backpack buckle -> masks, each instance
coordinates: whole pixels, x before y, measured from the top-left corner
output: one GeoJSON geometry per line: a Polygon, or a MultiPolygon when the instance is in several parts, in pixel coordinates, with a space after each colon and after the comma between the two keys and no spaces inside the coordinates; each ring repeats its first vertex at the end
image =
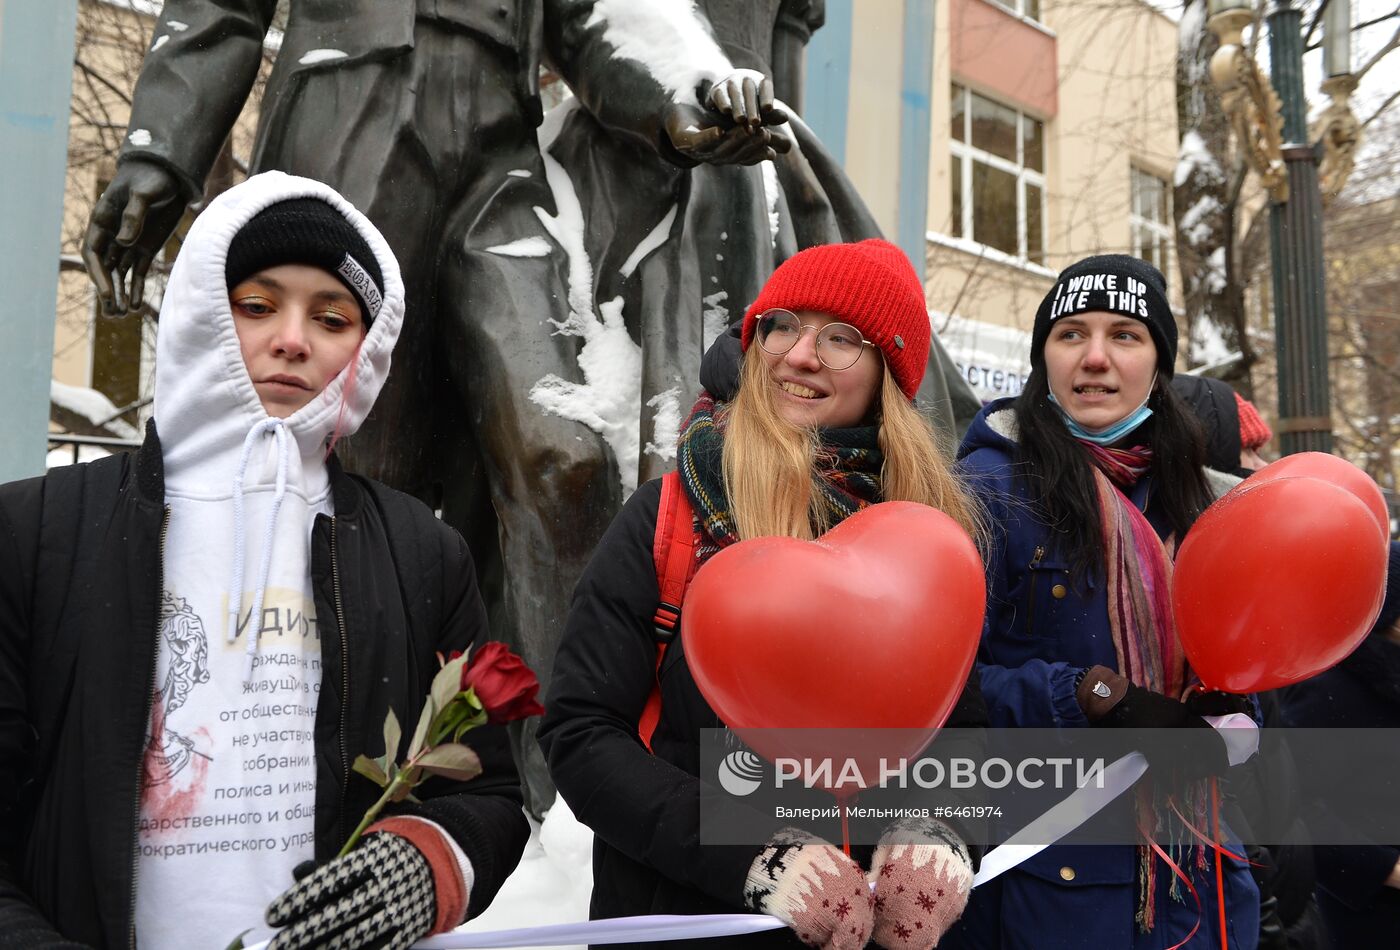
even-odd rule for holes
{"type": "Polygon", "coordinates": [[[680,607],[663,601],[659,603],[653,618],[654,628],[654,638],[658,644],[670,644],[674,639],[679,626],[680,616],[680,607]]]}

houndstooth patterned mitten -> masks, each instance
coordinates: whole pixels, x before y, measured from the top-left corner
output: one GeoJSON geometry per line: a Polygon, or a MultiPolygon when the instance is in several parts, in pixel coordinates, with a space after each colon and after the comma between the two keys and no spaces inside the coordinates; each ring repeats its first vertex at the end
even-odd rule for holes
{"type": "Polygon", "coordinates": [[[430,931],[435,918],[435,888],[429,860],[405,838],[391,832],[368,835],[352,853],[322,865],[274,901],[265,913],[268,926],[283,928],[272,939],[267,950],[345,950],[370,946],[387,950],[402,950],[430,931]]]}
{"type": "Polygon", "coordinates": [[[827,950],[861,950],[869,939],[873,925],[870,890],[861,867],[827,841],[796,828],[785,828],[774,835],[750,867],[745,884],[745,901],[753,910],[775,916],[787,923],[805,944],[827,950]]]}
{"type": "Polygon", "coordinates": [[[875,884],[874,939],[887,950],[925,950],[933,948],[966,908],[973,878],[972,862],[965,843],[951,827],[934,819],[905,818],[895,822],[884,833],[872,857],[870,878],[875,884]]]}

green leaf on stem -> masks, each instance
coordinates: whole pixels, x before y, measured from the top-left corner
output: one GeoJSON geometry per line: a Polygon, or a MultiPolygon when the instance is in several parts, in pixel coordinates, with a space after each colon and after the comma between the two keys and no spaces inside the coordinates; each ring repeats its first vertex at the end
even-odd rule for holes
{"type": "Polygon", "coordinates": [[[381,787],[387,786],[390,780],[378,761],[371,759],[367,756],[362,754],[355,759],[352,767],[354,771],[374,782],[381,787]]]}
{"type": "Polygon", "coordinates": [[[245,930],[233,939],[224,950],[241,950],[245,947],[244,938],[251,932],[252,928],[245,930]]]}
{"type": "Polygon", "coordinates": [[[430,690],[430,696],[435,708],[439,710],[445,709],[461,690],[461,682],[462,672],[469,659],[465,654],[446,663],[434,677],[430,690]]]}
{"type": "Polygon", "coordinates": [[[385,758],[391,760],[397,758],[398,747],[401,740],[401,727],[392,706],[388,711],[384,722],[383,735],[385,745],[384,750],[385,758]]]}
{"type": "Polygon", "coordinates": [[[429,730],[437,712],[436,702],[430,695],[426,701],[415,730],[408,752],[408,759],[412,760],[422,751],[428,737],[429,730]]]}
{"type": "Polygon", "coordinates": [[[459,781],[467,781],[482,773],[482,766],[477,754],[467,746],[448,742],[429,751],[418,760],[418,765],[429,772],[459,781]]]}
{"type": "Polygon", "coordinates": [[[433,730],[431,744],[434,746],[455,736],[459,737],[464,725],[479,716],[484,723],[486,717],[461,699],[464,694],[459,694],[439,718],[433,730]]]}

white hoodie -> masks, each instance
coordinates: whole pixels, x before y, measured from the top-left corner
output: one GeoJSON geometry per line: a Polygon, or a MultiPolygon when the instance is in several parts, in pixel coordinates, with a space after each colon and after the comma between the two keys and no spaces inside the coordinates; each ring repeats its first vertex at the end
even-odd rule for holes
{"type": "Polygon", "coordinates": [[[338,419],[346,436],[359,428],[384,383],[403,317],[403,286],[395,259],[379,232],[331,187],[271,171],[254,177],[218,197],[194,222],[174,268],[161,308],[157,344],[155,421],[162,448],[168,518],[162,556],[164,578],[155,692],[143,777],[137,881],[136,935],[142,949],[223,945],[249,927],[248,943],[271,935],[262,920],[267,904],[293,883],[292,868],[312,856],[315,771],[313,732],[321,679],[319,623],[335,623],[316,616],[310,577],[310,538],[315,516],[333,513],[324,454],[338,419]],[[322,198],[354,224],[376,256],[383,275],[383,303],[359,350],[353,390],[341,416],[342,395],[351,371],[348,366],[310,403],[285,420],[271,419],[263,409],[244,364],[229,304],[224,265],[232,238],[254,215],[273,203],[301,197],[322,198]]]}

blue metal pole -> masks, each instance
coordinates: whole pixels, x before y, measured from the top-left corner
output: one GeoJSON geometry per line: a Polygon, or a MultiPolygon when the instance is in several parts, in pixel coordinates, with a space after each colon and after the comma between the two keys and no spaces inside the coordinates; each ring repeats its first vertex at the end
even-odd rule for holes
{"type": "Polygon", "coordinates": [[[935,0],[905,0],[903,30],[903,49],[900,116],[899,177],[896,244],[909,256],[920,279],[924,279],[927,248],[926,244],[931,132],[931,107],[935,0]]]}
{"type": "Polygon", "coordinates": [[[0,308],[0,426],[0,482],[40,474],[44,468],[52,366],[75,35],[78,0],[0,0],[0,210],[0,285],[5,291],[5,303],[0,308]]]}
{"type": "Polygon", "coordinates": [[[853,0],[827,0],[824,25],[812,35],[806,50],[803,119],[837,162],[844,165],[850,100],[850,82],[854,18],[853,0]]]}

